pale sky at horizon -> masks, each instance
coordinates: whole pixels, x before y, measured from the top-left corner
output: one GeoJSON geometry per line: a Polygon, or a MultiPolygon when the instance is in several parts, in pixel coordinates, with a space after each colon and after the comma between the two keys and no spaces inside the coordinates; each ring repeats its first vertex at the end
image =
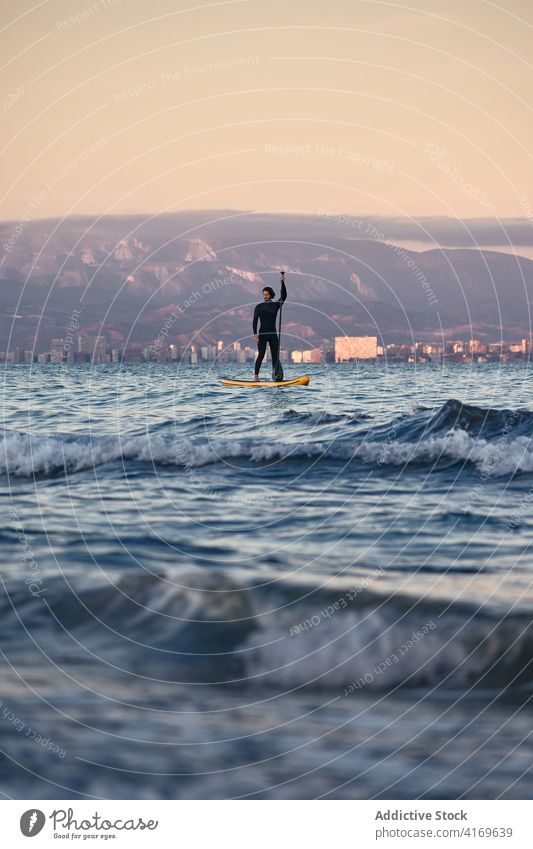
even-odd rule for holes
{"type": "Polygon", "coordinates": [[[533,153],[529,150],[533,126],[533,65],[529,60],[533,35],[533,5],[523,0],[511,0],[500,5],[487,2],[335,0],[320,6],[244,0],[211,3],[123,0],[25,2],[5,8],[2,26],[2,183],[0,219],[38,218],[74,214],[110,214],[221,208],[303,213],[338,212],[358,215],[484,217],[533,217],[533,153]]]}

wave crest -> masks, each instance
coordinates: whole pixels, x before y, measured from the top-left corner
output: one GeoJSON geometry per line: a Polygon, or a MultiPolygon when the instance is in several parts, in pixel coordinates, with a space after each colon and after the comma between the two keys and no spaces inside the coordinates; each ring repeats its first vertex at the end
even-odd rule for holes
{"type": "Polygon", "coordinates": [[[110,582],[78,587],[76,593],[55,577],[47,582],[45,605],[18,586],[9,586],[0,606],[8,642],[25,648],[28,640],[21,640],[21,626],[31,631],[38,645],[50,653],[66,651],[58,637],[65,630],[75,636],[74,644],[97,653],[124,670],[158,678],[207,683],[224,680],[247,686],[291,689],[300,687],[323,688],[350,696],[360,690],[429,686],[464,688],[472,685],[493,688],[532,685],[533,627],[529,611],[500,614],[484,605],[483,610],[457,602],[380,595],[362,580],[358,590],[276,582],[274,586],[253,587],[227,574],[215,570],[168,575],[133,572],[110,582]]]}
{"type": "Polygon", "coordinates": [[[359,462],[384,466],[439,467],[444,464],[473,463],[482,474],[497,476],[533,471],[533,413],[526,411],[494,410],[467,406],[451,399],[435,411],[417,409],[412,415],[403,414],[399,421],[352,430],[326,427],[342,420],[358,423],[357,417],[345,418],[349,414],[300,413],[291,410],[284,414],[291,419],[326,426],[317,438],[306,440],[287,431],[276,441],[250,436],[239,439],[232,437],[182,436],[160,425],[145,433],[116,436],[57,435],[51,436],[31,435],[5,430],[0,447],[0,474],[27,477],[77,472],[116,462],[137,462],[155,465],[193,468],[221,462],[258,463],[286,462],[296,460],[359,462]]]}

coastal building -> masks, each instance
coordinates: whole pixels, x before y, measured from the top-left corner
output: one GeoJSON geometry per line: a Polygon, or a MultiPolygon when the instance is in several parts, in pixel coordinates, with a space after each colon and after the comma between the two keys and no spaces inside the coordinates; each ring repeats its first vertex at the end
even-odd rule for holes
{"type": "Polygon", "coordinates": [[[487,344],[483,343],[479,340],[475,339],[471,339],[469,342],[469,352],[473,354],[486,354],[488,349],[487,344]]]}
{"type": "Polygon", "coordinates": [[[335,337],[335,362],[347,362],[361,359],[375,359],[377,356],[377,336],[345,336],[341,337],[335,337]]]}
{"type": "Polygon", "coordinates": [[[54,364],[62,364],[66,359],[66,355],[65,348],[64,339],[60,338],[52,339],[50,355],[50,362],[54,364]]]}
{"type": "Polygon", "coordinates": [[[323,358],[321,349],[315,347],[315,349],[302,350],[302,363],[320,363],[323,358]]]}
{"type": "Polygon", "coordinates": [[[87,362],[91,361],[95,364],[103,363],[108,361],[107,352],[107,347],[105,338],[101,336],[80,334],[78,337],[78,359],[82,362],[87,362]]]}

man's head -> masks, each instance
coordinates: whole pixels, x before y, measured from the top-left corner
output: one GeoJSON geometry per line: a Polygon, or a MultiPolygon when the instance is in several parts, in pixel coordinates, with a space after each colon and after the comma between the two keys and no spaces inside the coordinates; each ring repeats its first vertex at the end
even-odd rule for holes
{"type": "Polygon", "coordinates": [[[271,300],[275,297],[275,293],[273,289],[270,287],[265,287],[262,291],[264,301],[267,301],[271,300]]]}

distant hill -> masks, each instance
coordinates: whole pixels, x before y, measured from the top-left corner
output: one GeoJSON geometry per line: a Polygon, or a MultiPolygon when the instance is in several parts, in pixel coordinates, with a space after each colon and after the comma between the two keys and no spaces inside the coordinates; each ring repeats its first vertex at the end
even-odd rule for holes
{"type": "Polygon", "coordinates": [[[316,216],[297,217],[209,211],[159,216],[120,216],[0,224],[0,243],[4,247],[0,278],[0,348],[20,346],[47,350],[52,337],[63,336],[71,309],[81,310],[80,329],[93,332],[102,329],[114,338],[147,343],[157,337],[168,314],[177,313],[171,337],[184,345],[196,333],[196,343],[249,338],[252,309],[264,284],[278,289],[279,269],[286,269],[289,295],[283,318],[289,344],[318,344],[339,334],[373,333],[386,342],[431,337],[435,332],[462,338],[469,335],[489,341],[530,335],[529,303],[533,289],[533,261],[492,250],[453,248],[412,251],[384,240],[362,236],[359,231],[316,216]]]}

